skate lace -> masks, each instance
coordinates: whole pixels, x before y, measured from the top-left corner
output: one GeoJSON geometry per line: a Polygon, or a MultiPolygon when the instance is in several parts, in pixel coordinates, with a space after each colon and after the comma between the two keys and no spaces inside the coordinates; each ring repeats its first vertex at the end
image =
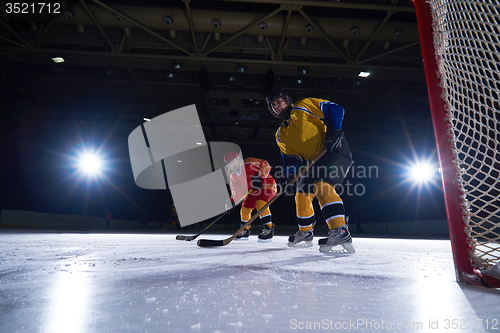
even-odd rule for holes
{"type": "Polygon", "coordinates": [[[340,226],[342,227],[338,227],[329,231],[328,234],[329,237],[333,237],[339,235],[343,233],[345,228],[343,227],[345,226],[340,226]]]}
{"type": "Polygon", "coordinates": [[[260,234],[259,235],[263,236],[267,236],[270,232],[271,234],[272,229],[274,228],[274,224],[273,223],[272,227],[269,228],[265,226],[261,227],[263,228],[260,234]]]}
{"type": "Polygon", "coordinates": [[[248,230],[244,229],[238,234],[239,237],[243,237],[248,230]]]}
{"type": "Polygon", "coordinates": [[[307,236],[310,231],[300,231],[300,230],[295,233],[295,238],[303,238],[307,236]]]}

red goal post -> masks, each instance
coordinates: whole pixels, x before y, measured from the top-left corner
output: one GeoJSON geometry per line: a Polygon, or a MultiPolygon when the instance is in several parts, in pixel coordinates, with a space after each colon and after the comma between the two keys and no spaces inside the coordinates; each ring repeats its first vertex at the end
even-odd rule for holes
{"type": "Polygon", "coordinates": [[[457,281],[498,288],[500,283],[499,275],[490,273],[497,268],[500,260],[500,35],[500,6],[489,1],[441,0],[412,0],[415,6],[435,137],[440,167],[450,237],[456,271],[457,281]]]}

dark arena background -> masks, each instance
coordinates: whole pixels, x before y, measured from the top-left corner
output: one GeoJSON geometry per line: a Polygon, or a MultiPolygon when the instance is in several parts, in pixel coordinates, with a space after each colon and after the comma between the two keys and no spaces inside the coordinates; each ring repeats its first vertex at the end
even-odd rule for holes
{"type": "MultiPolygon", "coordinates": [[[[362,2],[338,5],[332,2],[315,2],[303,7],[292,1],[190,1],[187,6],[183,1],[113,1],[104,2],[65,2],[61,14],[45,19],[35,16],[32,21],[3,14],[0,47],[0,81],[2,170],[2,209],[103,217],[107,210],[117,219],[158,222],[169,219],[172,200],[168,191],[142,190],[134,184],[128,155],[127,136],[145,120],[187,105],[196,104],[206,140],[234,142],[242,148],[243,156],[267,159],[272,166],[282,166],[274,135],[279,124],[266,109],[264,97],[272,88],[285,88],[294,98],[315,97],[331,100],[345,108],[344,129],[353,152],[355,169],[377,167],[377,173],[353,175],[351,195],[343,195],[349,216],[367,222],[387,222],[445,219],[434,141],[414,7],[408,0],[392,4],[362,2]],[[75,158],[84,151],[99,154],[104,163],[102,177],[89,179],[76,172],[75,158]],[[422,161],[433,163],[435,180],[427,184],[407,183],[408,168],[422,161]],[[65,61],[57,64],[51,59],[61,56],[65,61]],[[371,73],[367,78],[358,76],[363,71],[371,73]]],[[[295,224],[294,214],[281,220],[279,224],[295,224]]],[[[283,210],[277,201],[275,210],[283,210]]]]}

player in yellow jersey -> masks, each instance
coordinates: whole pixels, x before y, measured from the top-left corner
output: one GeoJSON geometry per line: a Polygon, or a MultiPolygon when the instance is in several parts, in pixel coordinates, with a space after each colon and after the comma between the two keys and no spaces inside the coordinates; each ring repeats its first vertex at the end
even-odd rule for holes
{"type": "Polygon", "coordinates": [[[275,136],[282,155],[285,173],[290,180],[298,171],[300,167],[311,161],[326,147],[327,153],[316,162],[298,181],[295,197],[297,219],[299,230],[289,238],[288,246],[311,246],[314,235],[314,226],[316,222],[312,201],[316,197],[321,207],[322,214],[329,228],[328,237],[320,239],[318,243],[322,252],[339,252],[332,248],[339,245],[343,247],[342,252],[354,253],[351,236],[347,227],[343,202],[335,190],[335,186],[341,184],[352,163],[351,151],[341,128],[345,110],[337,104],[327,100],[316,98],[304,98],[294,103],[287,92],[279,88],[270,92],[266,98],[268,109],[273,116],[283,120],[275,136]]]}

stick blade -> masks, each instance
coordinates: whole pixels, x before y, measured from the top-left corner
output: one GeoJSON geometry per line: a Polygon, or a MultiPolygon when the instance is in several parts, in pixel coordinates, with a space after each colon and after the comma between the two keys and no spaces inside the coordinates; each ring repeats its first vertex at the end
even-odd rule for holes
{"type": "Polygon", "coordinates": [[[197,245],[201,247],[208,247],[219,246],[223,246],[225,245],[223,240],[214,240],[204,239],[200,239],[199,241],[198,239],[197,245]]]}
{"type": "Polygon", "coordinates": [[[176,238],[176,240],[183,240],[190,241],[194,239],[194,237],[193,236],[181,235],[177,235],[176,238]]]}

